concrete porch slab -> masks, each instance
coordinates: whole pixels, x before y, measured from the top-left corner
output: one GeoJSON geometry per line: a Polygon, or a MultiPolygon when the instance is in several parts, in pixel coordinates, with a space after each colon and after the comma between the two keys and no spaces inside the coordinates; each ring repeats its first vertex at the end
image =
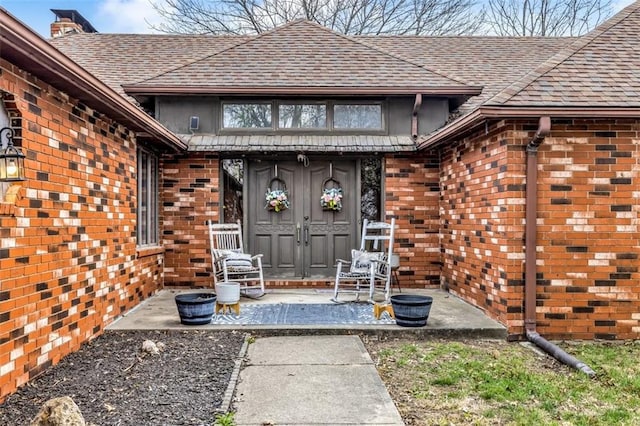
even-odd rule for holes
{"type": "MultiPolygon", "coordinates": [[[[106,330],[185,330],[194,329],[217,330],[236,330],[265,335],[293,335],[314,333],[319,334],[347,334],[362,333],[399,335],[401,334],[450,337],[507,338],[506,329],[499,323],[485,316],[483,312],[455,296],[440,290],[425,289],[417,290],[405,290],[402,294],[421,294],[433,297],[433,302],[426,327],[411,328],[399,326],[395,324],[368,324],[346,325],[342,324],[294,325],[253,324],[249,325],[227,324],[209,324],[197,326],[181,324],[174,299],[176,294],[188,292],[211,292],[211,290],[164,289],[159,292],[110,324],[106,330]]],[[[264,296],[258,299],[244,298],[240,300],[240,313],[244,304],[278,304],[282,303],[297,304],[307,303],[326,304],[328,309],[335,305],[330,300],[333,292],[316,289],[297,289],[277,290],[268,290],[264,296]]],[[[373,305],[371,311],[373,316],[373,305]]]]}

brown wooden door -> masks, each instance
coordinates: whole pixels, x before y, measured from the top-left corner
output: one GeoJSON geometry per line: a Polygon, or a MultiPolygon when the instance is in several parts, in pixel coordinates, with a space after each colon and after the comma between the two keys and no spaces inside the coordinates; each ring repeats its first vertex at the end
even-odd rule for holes
{"type": "Polygon", "coordinates": [[[251,252],[264,254],[263,265],[266,276],[276,278],[321,278],[334,276],[336,258],[350,258],[350,250],[357,245],[357,206],[359,202],[359,192],[355,161],[346,160],[332,161],[312,159],[307,166],[295,161],[267,161],[253,160],[249,162],[247,183],[248,209],[246,231],[251,252]],[[343,191],[343,208],[340,212],[324,211],[320,203],[324,182],[332,172],[343,191]],[[287,210],[276,212],[265,209],[265,194],[271,182],[273,187],[285,184],[290,204],[287,210]],[[275,176],[276,164],[279,182],[272,182],[275,176]]]}

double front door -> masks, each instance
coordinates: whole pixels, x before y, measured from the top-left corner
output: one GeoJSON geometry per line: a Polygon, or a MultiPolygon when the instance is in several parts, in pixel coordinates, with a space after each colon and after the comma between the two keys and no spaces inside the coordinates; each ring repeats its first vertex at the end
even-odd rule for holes
{"type": "Polygon", "coordinates": [[[357,165],[355,160],[313,160],[304,162],[291,161],[251,160],[248,164],[247,183],[248,209],[246,229],[250,252],[263,254],[263,266],[266,277],[275,278],[317,278],[330,277],[335,274],[336,259],[350,259],[350,249],[357,247],[357,207],[359,203],[359,181],[357,177],[357,165]],[[341,211],[326,211],[320,203],[324,188],[340,187],[343,194],[341,211]],[[269,189],[285,189],[290,206],[286,209],[278,212],[265,208],[267,202],[265,195],[269,189]]]}

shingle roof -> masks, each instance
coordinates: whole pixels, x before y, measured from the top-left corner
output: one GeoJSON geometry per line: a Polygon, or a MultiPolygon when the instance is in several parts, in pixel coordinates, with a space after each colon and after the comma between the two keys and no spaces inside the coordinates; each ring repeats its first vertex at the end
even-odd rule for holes
{"type": "Polygon", "coordinates": [[[530,73],[514,83],[485,103],[487,105],[518,106],[591,107],[640,107],[640,2],[636,2],[588,34],[562,49],[530,73]]]}
{"type": "Polygon", "coordinates": [[[466,93],[466,83],[449,78],[404,58],[400,58],[347,36],[339,34],[310,21],[294,21],[227,49],[134,85],[136,88],[153,87],[181,87],[187,91],[191,88],[208,88],[212,90],[234,87],[245,88],[317,88],[346,89],[367,88],[380,89],[381,94],[385,88],[400,92],[404,88],[410,89],[405,93],[416,93],[418,89],[428,92],[430,88],[451,88],[453,93],[466,93]]]}
{"type": "MultiPolygon", "coordinates": [[[[541,63],[563,47],[577,39],[573,38],[507,37],[436,37],[414,36],[353,36],[345,40],[351,39],[402,60],[422,66],[441,74],[449,76],[462,83],[483,86],[482,95],[471,98],[463,108],[469,109],[485,101],[541,63]]],[[[253,36],[165,35],[131,34],[74,34],[50,40],[52,44],[120,93],[125,93],[121,85],[130,85],[141,82],[252,40],[253,36]]],[[[247,64],[247,58],[240,57],[234,64],[234,74],[238,68],[258,66],[267,55],[262,53],[252,64],[247,64]]],[[[251,84],[255,83],[255,73],[252,77],[251,84]]],[[[367,63],[355,63],[360,66],[367,63]]]]}
{"type": "MultiPolygon", "coordinates": [[[[374,36],[344,36],[307,21],[296,21],[258,36],[178,36],[79,34],[52,40],[54,45],[120,92],[122,84],[143,90],[174,85],[177,90],[198,85],[209,88],[242,87],[253,89],[258,85],[268,88],[280,86],[291,93],[309,93],[301,90],[308,87],[327,88],[327,93],[340,94],[342,89],[365,87],[383,89],[387,87],[421,87],[425,89],[448,86],[461,90],[474,86],[483,86],[482,94],[472,97],[459,108],[459,117],[450,124],[421,140],[432,144],[439,136],[463,125],[487,108],[511,109],[555,107],[557,112],[563,108],[640,108],[640,2],[635,2],[588,35],[578,38],[374,36]]],[[[219,139],[208,141],[215,145],[219,139]]]]}
{"type": "Polygon", "coordinates": [[[435,37],[413,36],[358,36],[357,39],[399,56],[409,58],[418,63],[473,85],[484,86],[481,94],[472,98],[463,105],[463,110],[471,110],[498,93],[514,81],[520,78],[546,60],[559,50],[577,40],[577,38],[549,37],[507,37],[485,36],[445,36],[435,37]]]}
{"type": "Polygon", "coordinates": [[[415,142],[410,136],[350,135],[248,135],[180,135],[181,139],[189,145],[189,151],[202,151],[245,152],[250,151],[291,152],[299,151],[312,152],[375,152],[379,153],[388,152],[411,152],[416,150],[415,142]]]}
{"type": "Polygon", "coordinates": [[[48,40],[53,45],[119,93],[124,94],[122,85],[129,84],[148,79],[162,73],[231,47],[250,38],[245,36],[177,35],[77,33],[48,40]]]}

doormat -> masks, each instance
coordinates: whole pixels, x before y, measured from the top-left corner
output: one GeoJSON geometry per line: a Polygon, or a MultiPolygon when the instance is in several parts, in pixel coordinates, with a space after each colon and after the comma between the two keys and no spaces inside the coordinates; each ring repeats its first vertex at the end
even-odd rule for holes
{"type": "Polygon", "coordinates": [[[378,321],[373,315],[373,305],[364,303],[330,304],[283,304],[241,304],[240,315],[229,313],[214,315],[211,324],[245,325],[355,325],[396,324],[394,320],[385,312],[378,321]]]}

